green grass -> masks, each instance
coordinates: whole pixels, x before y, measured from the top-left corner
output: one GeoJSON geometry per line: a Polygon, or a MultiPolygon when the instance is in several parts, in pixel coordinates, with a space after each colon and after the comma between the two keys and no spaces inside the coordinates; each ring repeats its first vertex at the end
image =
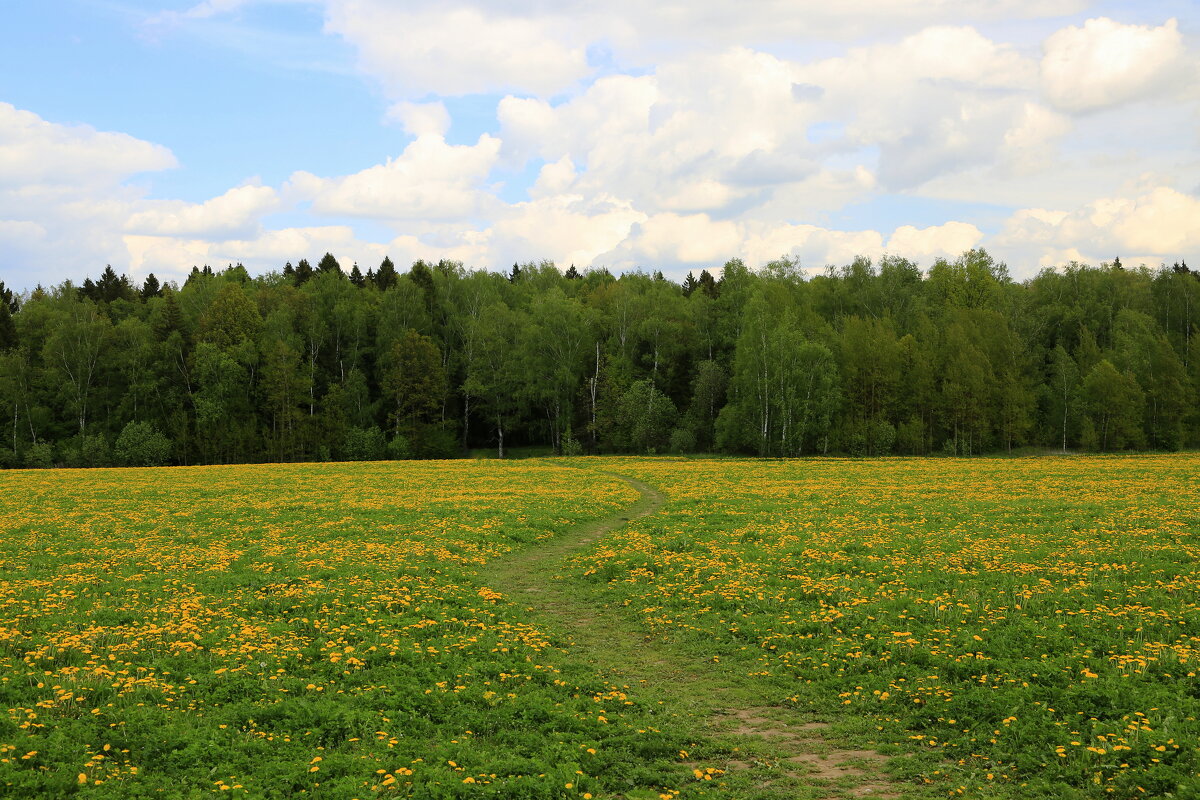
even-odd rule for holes
{"type": "Polygon", "coordinates": [[[605,604],[625,606],[641,618],[643,626],[698,652],[736,661],[770,704],[790,706],[797,715],[831,721],[833,739],[897,755],[890,773],[909,784],[985,798],[1200,797],[1200,686],[1195,673],[1200,654],[1200,494],[1195,490],[1196,455],[1104,458],[760,461],[649,459],[605,460],[604,467],[652,483],[671,498],[662,513],[614,533],[596,548],[573,559],[568,574],[602,589],[605,604]]]}
{"type": "Polygon", "coordinates": [[[608,458],[0,473],[0,787],[16,797],[246,797],[802,798],[865,796],[1022,798],[1189,797],[1200,794],[1200,696],[1194,671],[1200,648],[1200,496],[1193,483],[1200,457],[784,461],[608,458]],[[640,494],[616,475],[643,480],[640,494]]]}
{"type": "Polygon", "coordinates": [[[653,729],[658,709],[610,701],[615,688],[569,657],[554,634],[529,625],[522,612],[483,591],[482,565],[588,519],[626,506],[637,496],[620,482],[545,463],[203,468],[166,470],[3,473],[4,521],[0,535],[0,699],[0,782],[9,796],[190,797],[217,792],[256,797],[572,797],[667,784],[678,771],[676,742],[653,729]]]}

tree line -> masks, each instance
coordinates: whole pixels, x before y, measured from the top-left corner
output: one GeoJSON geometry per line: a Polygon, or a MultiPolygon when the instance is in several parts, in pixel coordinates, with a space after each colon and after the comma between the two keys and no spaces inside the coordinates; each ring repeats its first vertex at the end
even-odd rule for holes
{"type": "Polygon", "coordinates": [[[675,284],[660,273],[560,270],[550,262],[514,265],[508,274],[418,261],[402,274],[388,258],[364,275],[356,265],[347,273],[331,255],[252,278],[243,266],[194,268],[182,286],[148,277],[140,287],[107,267],[99,277],[17,295],[0,282],[0,411],[9,423],[0,448],[0,467],[92,466],[451,457],[473,450],[539,446],[560,453],[729,452],[764,456],[926,454],[968,455],[1033,447],[1067,450],[1175,449],[1200,445],[1200,335],[1200,275],[1181,263],[1156,269],[1072,264],[1019,283],[983,250],[970,250],[955,260],[938,260],[926,271],[902,257],[864,258],[809,278],[794,260],[782,259],[755,272],[733,259],[715,277],[706,270],[675,284]]]}

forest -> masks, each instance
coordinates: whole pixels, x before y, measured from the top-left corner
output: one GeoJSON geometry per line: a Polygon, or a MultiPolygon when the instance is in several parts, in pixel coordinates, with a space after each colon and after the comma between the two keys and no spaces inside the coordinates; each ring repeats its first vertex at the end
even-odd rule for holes
{"type": "Polygon", "coordinates": [[[737,453],[771,457],[819,455],[973,455],[993,452],[1171,450],[1199,446],[1200,274],[1183,263],[1155,268],[1072,264],[1019,281],[982,249],[922,269],[903,257],[865,258],[812,275],[787,258],[753,271],[738,259],[675,284],[660,273],[560,270],[551,262],[515,264],[507,274],[418,261],[402,274],[388,258],[364,275],[356,265],[347,273],[332,255],[254,277],[242,266],[194,268],[182,286],[148,277],[140,287],[107,267],[99,277],[19,294],[0,284],[0,457],[3,467],[97,466],[438,458],[536,447],[560,453],[737,453]]]}

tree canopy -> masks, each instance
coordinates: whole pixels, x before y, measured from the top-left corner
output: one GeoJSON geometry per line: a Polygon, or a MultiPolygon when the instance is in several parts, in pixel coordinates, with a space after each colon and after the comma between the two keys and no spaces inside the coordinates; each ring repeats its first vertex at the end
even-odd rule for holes
{"type": "Polygon", "coordinates": [[[389,258],[364,274],[355,263],[348,274],[331,254],[253,278],[243,266],[193,268],[182,285],[148,276],[139,287],[107,266],[94,278],[19,295],[0,284],[0,409],[7,420],[0,456],[2,466],[186,463],[456,456],[470,449],[539,445],[560,452],[729,452],[771,456],[822,454],[976,454],[1025,447],[1068,449],[1182,448],[1200,446],[1200,275],[1181,262],[1157,269],[1071,264],[1020,282],[982,249],[922,269],[904,258],[860,259],[810,276],[789,258],[755,271],[737,259],[674,283],[659,273],[561,270],[549,262],[517,264],[501,273],[466,270],[459,262],[417,263],[401,273],[389,258]]]}

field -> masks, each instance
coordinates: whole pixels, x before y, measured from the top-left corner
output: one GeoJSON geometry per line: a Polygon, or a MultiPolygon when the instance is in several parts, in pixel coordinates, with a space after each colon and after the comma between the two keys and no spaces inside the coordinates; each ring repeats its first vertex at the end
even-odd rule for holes
{"type": "Polygon", "coordinates": [[[279,797],[732,798],[873,796],[1022,798],[1189,797],[1200,795],[1200,594],[1200,456],[1172,456],[964,460],[788,461],[603,458],[22,472],[0,472],[0,793],[20,797],[279,797]],[[630,476],[662,494],[624,525],[639,492],[619,476],[630,476]]]}

